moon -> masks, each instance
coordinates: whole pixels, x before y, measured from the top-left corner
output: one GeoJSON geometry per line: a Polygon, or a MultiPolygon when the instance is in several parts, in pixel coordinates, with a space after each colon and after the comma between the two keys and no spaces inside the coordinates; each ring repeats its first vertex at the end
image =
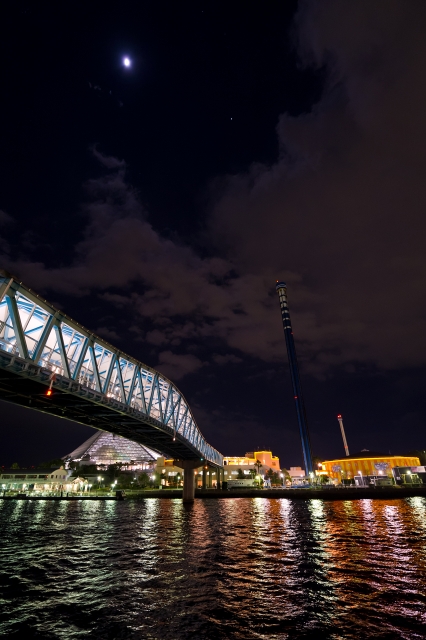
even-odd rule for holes
{"type": "Polygon", "coordinates": [[[128,57],[124,57],[123,62],[124,66],[128,68],[131,66],[131,61],[128,57]]]}

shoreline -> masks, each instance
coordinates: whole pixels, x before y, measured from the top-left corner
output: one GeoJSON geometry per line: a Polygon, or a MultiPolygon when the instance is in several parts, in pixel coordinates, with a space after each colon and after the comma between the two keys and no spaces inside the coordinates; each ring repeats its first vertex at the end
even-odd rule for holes
{"type": "MultiPolygon", "coordinates": [[[[384,499],[394,499],[410,497],[426,497],[426,486],[414,487],[386,486],[388,487],[362,487],[319,489],[239,489],[235,490],[199,489],[195,490],[195,499],[219,499],[252,498],[308,500],[314,499],[335,500],[384,499]]],[[[110,501],[121,501],[124,499],[111,496],[28,496],[0,496],[1,500],[16,500],[35,501],[44,500],[57,501],[64,500],[68,501],[87,500],[110,501]]],[[[182,499],[182,489],[167,489],[165,490],[142,490],[134,493],[130,493],[125,496],[124,500],[136,500],[149,498],[172,499],[182,499]]]]}
{"type": "MultiPolygon", "coordinates": [[[[355,500],[364,498],[385,499],[395,499],[409,497],[426,497],[426,486],[417,487],[402,487],[398,486],[374,487],[315,489],[238,489],[234,490],[196,489],[195,494],[195,499],[259,498],[308,500],[313,499],[336,500],[355,500]]],[[[182,490],[159,490],[148,492],[142,492],[138,495],[129,495],[126,499],[134,499],[152,497],[169,498],[179,498],[182,494],[182,490]],[[166,495],[170,492],[175,495],[166,495]],[[147,495],[151,493],[156,495],[147,495]]]]}

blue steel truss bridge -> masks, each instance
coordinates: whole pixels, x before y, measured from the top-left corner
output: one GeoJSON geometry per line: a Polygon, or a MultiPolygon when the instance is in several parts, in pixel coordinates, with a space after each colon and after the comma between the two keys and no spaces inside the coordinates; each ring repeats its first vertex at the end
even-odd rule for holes
{"type": "Polygon", "coordinates": [[[116,349],[55,308],[8,273],[0,269],[0,399],[116,434],[145,445],[170,458],[191,461],[204,461],[214,467],[223,467],[223,456],[207,442],[201,433],[184,396],[172,382],[155,370],[116,349]]]}

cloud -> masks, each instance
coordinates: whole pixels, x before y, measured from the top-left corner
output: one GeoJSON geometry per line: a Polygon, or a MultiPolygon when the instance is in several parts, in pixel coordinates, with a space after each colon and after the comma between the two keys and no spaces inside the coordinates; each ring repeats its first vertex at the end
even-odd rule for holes
{"type": "Polygon", "coordinates": [[[117,332],[108,327],[102,326],[97,328],[94,332],[95,335],[99,335],[109,341],[119,341],[120,337],[117,332]]]}
{"type": "MultiPolygon", "coordinates": [[[[227,455],[237,455],[241,456],[250,451],[271,449],[275,452],[281,448],[283,440],[287,446],[286,456],[289,450],[297,450],[300,446],[297,430],[287,428],[282,425],[273,424],[269,421],[258,417],[251,412],[246,413],[227,407],[216,407],[207,409],[196,402],[192,402],[191,407],[198,424],[202,425],[203,433],[209,442],[214,442],[217,447],[227,455]]],[[[280,463],[284,466],[285,462],[281,459],[280,463]]]]}
{"type": "MultiPolygon", "coordinates": [[[[86,187],[88,201],[84,208],[88,221],[83,238],[74,248],[74,258],[68,266],[49,268],[44,263],[14,260],[13,267],[32,287],[41,291],[52,290],[83,297],[94,291],[103,300],[127,311],[134,318],[133,331],[137,333],[137,318],[155,323],[156,327],[145,335],[139,328],[139,336],[157,346],[175,347],[184,342],[205,341],[211,339],[222,341],[232,349],[237,349],[258,357],[275,358],[277,342],[282,343],[282,335],[271,328],[275,325],[279,328],[279,312],[276,299],[271,300],[268,296],[272,275],[236,274],[234,262],[217,257],[202,258],[188,245],[162,237],[151,225],[135,191],[127,182],[120,162],[113,170],[100,178],[88,181],[86,187]],[[120,288],[120,293],[113,292],[115,287],[120,288]]],[[[289,280],[293,277],[291,273],[287,273],[289,280]]]]}
{"type": "Polygon", "coordinates": [[[238,364],[242,362],[243,362],[242,358],[238,357],[233,354],[219,355],[221,354],[215,354],[211,357],[215,363],[219,365],[225,365],[230,363],[234,364],[238,364]]]}
{"type": "Polygon", "coordinates": [[[210,232],[227,251],[241,272],[264,274],[274,271],[280,279],[287,268],[301,278],[288,288],[295,333],[305,369],[318,373],[348,362],[370,363],[383,368],[424,365],[426,356],[426,255],[424,251],[426,194],[424,175],[426,167],[425,135],[426,83],[422,80],[426,43],[421,30],[426,18],[425,3],[342,1],[302,2],[295,26],[302,63],[327,70],[325,94],[311,112],[295,118],[283,113],[277,127],[281,155],[273,166],[253,165],[248,172],[228,177],[216,185],[218,196],[210,221],[210,232]]]}
{"type": "Polygon", "coordinates": [[[0,210],[0,225],[2,225],[9,224],[13,222],[13,218],[3,210],[0,210]]]}
{"type": "Polygon", "coordinates": [[[205,365],[199,358],[191,354],[178,355],[173,353],[170,351],[164,351],[159,353],[159,361],[155,368],[172,380],[178,380],[187,374],[195,372],[205,365]]]}
{"type": "Polygon", "coordinates": [[[211,204],[206,236],[212,241],[210,256],[203,258],[193,246],[163,237],[152,225],[136,190],[126,181],[125,162],[92,149],[93,154],[108,171],[106,175],[87,182],[86,229],[68,265],[52,268],[38,261],[4,259],[5,265],[36,289],[60,291],[80,297],[92,293],[127,311],[136,338],[163,349],[159,361],[173,378],[197,370],[203,363],[191,352],[189,356],[174,355],[172,348],[193,350],[212,341],[215,350],[230,353],[229,362],[244,355],[272,362],[284,359],[285,348],[274,280],[287,280],[293,326],[303,370],[322,376],[340,366],[347,369],[364,363],[385,369],[425,364],[426,355],[426,254],[424,250],[426,197],[425,171],[426,167],[426,85],[422,66],[426,51],[422,28],[426,18],[424,2],[324,0],[300,3],[293,30],[301,65],[319,69],[326,79],[323,96],[310,112],[294,117],[282,113],[276,126],[280,155],[272,165],[254,164],[245,172],[216,179],[210,186],[211,204]],[[144,321],[154,323],[145,334],[144,321]]]}
{"type": "Polygon", "coordinates": [[[108,156],[99,151],[98,150],[96,145],[91,146],[91,151],[95,158],[104,166],[109,169],[123,169],[127,166],[124,160],[120,160],[113,156],[108,156]]]}

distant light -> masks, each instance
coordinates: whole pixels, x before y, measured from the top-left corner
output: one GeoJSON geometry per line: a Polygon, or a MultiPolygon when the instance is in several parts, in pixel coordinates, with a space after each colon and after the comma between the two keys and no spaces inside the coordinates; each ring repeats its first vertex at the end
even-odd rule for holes
{"type": "Polygon", "coordinates": [[[125,67],[129,68],[131,65],[131,60],[127,57],[126,56],[123,60],[123,63],[125,67]]]}
{"type": "Polygon", "coordinates": [[[52,394],[52,389],[49,388],[46,392],[47,397],[48,396],[51,396],[52,394]]]}
{"type": "Polygon", "coordinates": [[[342,415],[340,414],[336,417],[339,419],[343,418],[342,417],[342,415]]]}

